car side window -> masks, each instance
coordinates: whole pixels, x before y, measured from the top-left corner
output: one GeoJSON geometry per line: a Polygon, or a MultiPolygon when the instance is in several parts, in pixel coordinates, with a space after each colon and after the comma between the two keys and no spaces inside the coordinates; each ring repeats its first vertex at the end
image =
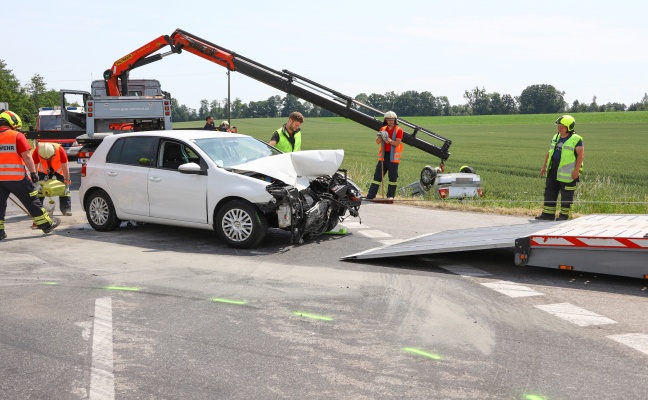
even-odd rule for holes
{"type": "Polygon", "coordinates": [[[158,166],[167,169],[177,169],[180,165],[191,162],[201,165],[201,159],[190,147],[182,143],[171,141],[162,141],[160,148],[160,155],[158,158],[158,166]]]}
{"type": "Polygon", "coordinates": [[[126,137],[117,140],[107,155],[107,162],[121,164],[147,167],[152,165],[154,158],[155,160],[154,145],[158,139],[155,137],[126,137]]]}

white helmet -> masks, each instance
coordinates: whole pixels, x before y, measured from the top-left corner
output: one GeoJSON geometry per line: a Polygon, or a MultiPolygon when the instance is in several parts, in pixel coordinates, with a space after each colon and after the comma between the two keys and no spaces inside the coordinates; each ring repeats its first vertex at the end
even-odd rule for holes
{"type": "Polygon", "coordinates": [[[397,119],[397,117],[396,113],[392,111],[389,111],[384,114],[384,118],[386,119],[390,118],[397,119]]]}
{"type": "Polygon", "coordinates": [[[53,144],[49,143],[40,143],[38,147],[38,153],[42,158],[47,159],[51,158],[55,153],[55,148],[53,144]]]}

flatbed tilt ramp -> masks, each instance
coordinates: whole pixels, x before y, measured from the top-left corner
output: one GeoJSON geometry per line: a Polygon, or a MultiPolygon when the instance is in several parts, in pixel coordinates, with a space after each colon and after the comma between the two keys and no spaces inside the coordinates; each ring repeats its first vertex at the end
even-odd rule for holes
{"type": "Polygon", "coordinates": [[[355,260],[431,254],[501,248],[515,248],[515,266],[532,266],[571,270],[648,279],[648,215],[595,214],[563,222],[532,222],[524,224],[467,229],[439,232],[421,236],[391,245],[369,250],[343,257],[342,260],[355,260]]]}

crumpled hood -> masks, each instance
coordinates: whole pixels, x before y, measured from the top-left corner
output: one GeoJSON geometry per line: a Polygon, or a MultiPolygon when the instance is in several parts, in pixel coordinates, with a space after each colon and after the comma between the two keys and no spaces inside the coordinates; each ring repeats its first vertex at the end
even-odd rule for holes
{"type": "MultiPolygon", "coordinates": [[[[299,178],[315,178],[324,175],[333,175],[339,168],[343,160],[345,150],[339,149],[337,150],[311,150],[287,153],[266,157],[230,167],[235,172],[244,172],[248,171],[255,172],[280,180],[284,183],[298,187],[299,178]]],[[[302,184],[308,185],[307,180],[302,184]]]]}

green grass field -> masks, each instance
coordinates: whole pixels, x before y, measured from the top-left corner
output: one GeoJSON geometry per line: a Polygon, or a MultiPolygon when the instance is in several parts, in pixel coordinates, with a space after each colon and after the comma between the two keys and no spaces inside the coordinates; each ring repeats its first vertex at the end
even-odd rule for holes
{"type": "MultiPolygon", "coordinates": [[[[551,139],[556,132],[554,122],[560,115],[551,115],[516,115],[437,117],[415,117],[406,119],[451,140],[450,157],[446,164],[446,172],[457,172],[462,165],[473,166],[483,179],[484,197],[478,200],[444,201],[432,196],[417,199],[416,205],[473,210],[485,210],[503,213],[534,215],[540,211],[545,180],[538,175],[551,139]]],[[[575,197],[573,210],[576,215],[596,213],[648,213],[648,112],[620,112],[572,114],[577,121],[576,130],[584,139],[585,149],[584,173],[575,197]]],[[[345,158],[342,167],[349,170],[350,177],[366,191],[369,185],[376,163],[378,149],[373,131],[345,118],[306,119],[303,128],[303,149],[345,149],[345,158]]],[[[399,188],[418,180],[421,169],[426,165],[438,166],[440,159],[406,144],[400,169],[399,188]]],[[[273,131],[285,123],[285,118],[232,120],[241,132],[268,142],[273,131]]],[[[176,128],[203,127],[204,121],[173,124],[176,128]]],[[[415,199],[399,198],[403,202],[415,199]]],[[[432,144],[441,144],[430,138],[432,144]]]]}

